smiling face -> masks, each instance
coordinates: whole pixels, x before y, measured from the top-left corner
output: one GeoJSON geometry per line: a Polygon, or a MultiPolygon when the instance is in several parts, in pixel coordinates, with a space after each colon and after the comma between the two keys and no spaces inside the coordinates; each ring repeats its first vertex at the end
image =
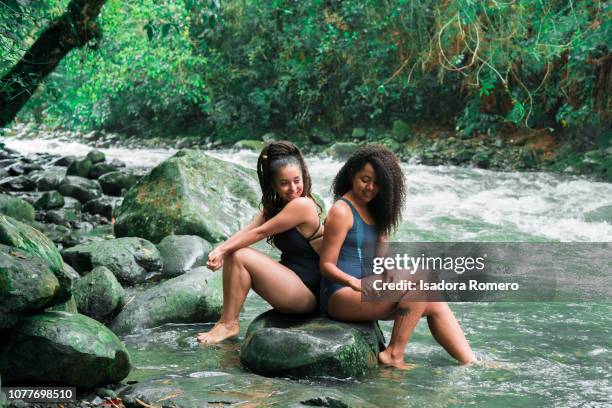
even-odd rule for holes
{"type": "Polygon", "coordinates": [[[290,164],[280,168],[275,175],[274,185],[274,189],[279,196],[284,202],[288,202],[295,198],[301,197],[304,189],[303,184],[302,172],[299,166],[290,164]]]}
{"type": "Polygon", "coordinates": [[[366,163],[364,167],[355,174],[352,181],[352,192],[355,197],[367,203],[371,201],[378,194],[379,188],[376,179],[376,172],[374,168],[370,163],[366,163]]]}

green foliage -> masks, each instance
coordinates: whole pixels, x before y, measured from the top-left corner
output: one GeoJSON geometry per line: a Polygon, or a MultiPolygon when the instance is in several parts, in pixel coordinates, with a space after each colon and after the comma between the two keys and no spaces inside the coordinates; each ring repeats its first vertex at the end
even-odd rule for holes
{"type": "MultiPolygon", "coordinates": [[[[291,134],[316,127],[347,135],[356,127],[371,128],[390,127],[396,119],[453,124],[465,135],[494,131],[503,126],[536,127],[580,127],[593,118],[611,119],[611,3],[591,0],[579,2],[518,0],[510,2],[465,0],[425,1],[388,0],[302,1],[137,0],[128,2],[108,0],[98,21],[104,33],[95,50],[72,51],[20,115],[23,120],[35,119],[72,128],[103,129],[143,135],[198,133],[226,141],[255,137],[273,128],[291,134]]],[[[42,1],[14,0],[0,2],[0,50],[3,56],[0,69],[3,73],[16,62],[49,19],[61,12],[67,1],[42,1]]]]}

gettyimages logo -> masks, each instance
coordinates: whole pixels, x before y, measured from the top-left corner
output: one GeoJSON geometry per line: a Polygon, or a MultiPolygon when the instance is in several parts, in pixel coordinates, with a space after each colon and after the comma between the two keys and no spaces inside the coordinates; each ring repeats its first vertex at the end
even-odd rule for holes
{"type": "Polygon", "coordinates": [[[378,249],[377,256],[363,260],[363,300],[371,301],[478,301],[608,301],[612,290],[612,272],[609,260],[612,259],[612,243],[396,243],[389,243],[385,250],[378,249]]]}

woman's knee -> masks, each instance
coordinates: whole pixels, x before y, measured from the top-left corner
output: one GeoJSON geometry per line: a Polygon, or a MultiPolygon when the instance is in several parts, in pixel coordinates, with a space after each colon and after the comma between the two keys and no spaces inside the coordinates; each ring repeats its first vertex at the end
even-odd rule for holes
{"type": "Polygon", "coordinates": [[[249,248],[241,248],[237,250],[225,255],[224,263],[225,262],[233,262],[244,263],[245,261],[248,257],[251,251],[255,251],[253,249],[249,248]]]}

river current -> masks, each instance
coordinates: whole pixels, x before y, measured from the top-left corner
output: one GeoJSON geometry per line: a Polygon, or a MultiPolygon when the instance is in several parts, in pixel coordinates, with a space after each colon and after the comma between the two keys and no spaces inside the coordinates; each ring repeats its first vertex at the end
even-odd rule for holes
{"type": "MultiPolygon", "coordinates": [[[[195,339],[195,334],[209,329],[212,325],[167,325],[123,337],[132,357],[134,368],[127,380],[136,380],[145,385],[176,390],[179,394],[173,396],[179,406],[287,406],[299,406],[300,402],[325,397],[342,401],[350,406],[417,407],[475,406],[480,407],[529,407],[534,406],[587,407],[612,406],[612,304],[597,302],[548,302],[456,303],[451,305],[481,363],[470,367],[459,367],[433,339],[424,320],[419,323],[406,350],[406,360],[416,367],[406,372],[383,368],[371,376],[358,380],[321,379],[305,381],[265,378],[245,371],[239,364],[239,348],[248,324],[270,306],[253,292],[248,298],[241,319],[241,336],[236,340],[213,347],[200,346],[195,339]]],[[[537,173],[502,172],[447,166],[430,167],[403,163],[408,192],[402,224],[393,239],[398,241],[561,242],[612,242],[612,225],[605,222],[587,222],[584,217],[587,212],[612,204],[612,184],[595,182],[582,177],[537,173]]],[[[86,154],[91,148],[85,145],[54,140],[5,140],[5,145],[22,153],[86,154]]],[[[328,158],[307,157],[315,192],[321,196],[329,209],[332,199],[329,189],[332,180],[342,163],[328,158]]],[[[174,153],[172,149],[140,149],[102,148],[108,159],[119,158],[129,166],[152,167],[174,153]]],[[[208,154],[255,169],[257,152],[217,150],[208,154]]],[[[387,340],[391,331],[391,322],[381,322],[387,340]]]]}

